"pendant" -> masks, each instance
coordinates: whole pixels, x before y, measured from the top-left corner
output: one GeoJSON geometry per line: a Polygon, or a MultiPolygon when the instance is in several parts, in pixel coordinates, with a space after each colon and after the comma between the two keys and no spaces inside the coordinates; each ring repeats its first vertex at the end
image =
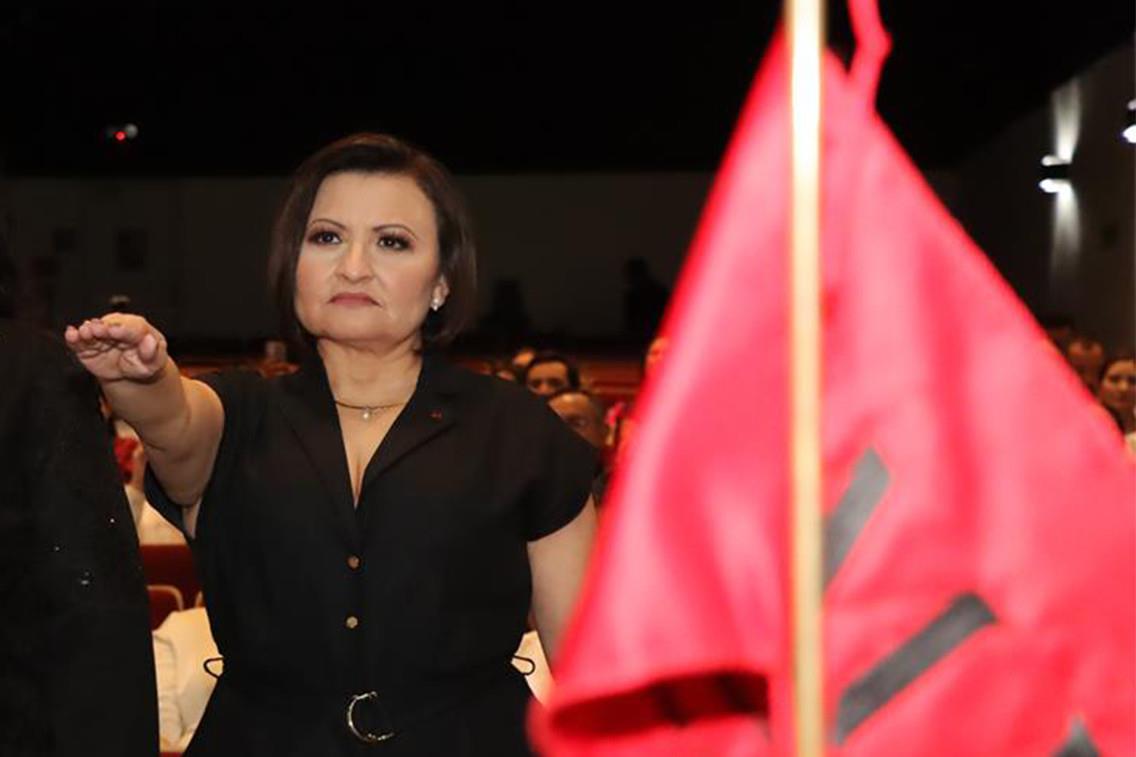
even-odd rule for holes
{"type": "Polygon", "coordinates": [[[372,418],[373,408],[364,408],[362,412],[362,421],[368,421],[372,418]]]}

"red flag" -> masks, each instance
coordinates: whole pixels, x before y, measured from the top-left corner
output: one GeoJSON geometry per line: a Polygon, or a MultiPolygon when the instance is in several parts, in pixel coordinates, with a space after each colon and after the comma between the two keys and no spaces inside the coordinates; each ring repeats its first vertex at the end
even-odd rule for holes
{"type": "MultiPolygon", "coordinates": [[[[990,264],[935,198],[869,104],[878,70],[871,44],[847,75],[830,55],[823,63],[824,460],[826,503],[825,687],[830,754],[1053,754],[1090,743],[1103,754],[1136,754],[1136,476],[1119,438],[990,264]]],[[[640,404],[640,432],[611,492],[582,600],[561,648],[550,707],[532,714],[537,746],[550,755],[792,754],[788,546],[787,248],[789,126],[787,52],[779,38],[766,56],[710,198],[665,325],[671,348],[640,404]]]]}

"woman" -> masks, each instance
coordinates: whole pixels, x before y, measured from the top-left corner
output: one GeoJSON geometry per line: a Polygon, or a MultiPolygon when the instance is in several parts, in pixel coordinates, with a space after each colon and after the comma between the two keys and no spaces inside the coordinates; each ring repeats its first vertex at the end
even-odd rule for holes
{"type": "Polygon", "coordinates": [[[1099,401],[1117,417],[1122,426],[1122,432],[1126,435],[1136,432],[1136,358],[1131,351],[1124,351],[1109,356],[1103,364],[1101,369],[1098,396],[1099,401]]]}
{"type": "Polygon", "coordinates": [[[527,754],[523,723],[528,689],[510,664],[530,607],[550,658],[579,586],[596,521],[589,495],[593,453],[553,413],[521,387],[457,369],[432,354],[467,322],[474,305],[474,251],[465,211],[446,171],[430,157],[388,136],[359,135],[334,143],[308,159],[295,176],[274,233],[270,270],[285,333],[304,356],[297,374],[271,379],[231,372],[197,381],[180,378],[159,332],[138,316],[109,316],[67,330],[67,341],[102,384],[115,412],[137,429],[148,451],[148,500],[182,528],[192,542],[224,671],[188,753],[192,755],[344,755],[368,752],[396,755],[527,754]]]}

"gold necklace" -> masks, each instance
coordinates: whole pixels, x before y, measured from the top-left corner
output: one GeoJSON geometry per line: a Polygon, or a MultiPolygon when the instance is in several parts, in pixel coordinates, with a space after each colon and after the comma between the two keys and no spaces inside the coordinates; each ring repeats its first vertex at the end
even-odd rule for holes
{"type": "Polygon", "coordinates": [[[363,405],[355,405],[339,401],[333,399],[336,405],[345,408],[363,411],[361,416],[363,421],[368,421],[377,413],[395,408],[406,404],[407,400],[389,404],[369,406],[363,405]]]}

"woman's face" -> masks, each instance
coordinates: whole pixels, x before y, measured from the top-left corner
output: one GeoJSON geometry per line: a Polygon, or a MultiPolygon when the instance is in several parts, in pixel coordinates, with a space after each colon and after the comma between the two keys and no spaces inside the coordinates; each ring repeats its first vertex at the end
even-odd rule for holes
{"type": "Polygon", "coordinates": [[[323,179],[311,209],[296,268],[295,309],[302,326],[316,338],[351,344],[395,344],[416,339],[432,302],[443,303],[449,291],[441,272],[434,206],[410,176],[350,172],[333,174],[323,179]]]}
{"type": "Polygon", "coordinates": [[[1102,378],[1099,390],[1099,396],[1102,403],[1117,412],[1130,415],[1136,405],[1136,361],[1130,360],[1120,360],[1109,365],[1102,378]]]}
{"type": "Polygon", "coordinates": [[[652,375],[663,358],[669,344],[669,339],[666,337],[656,337],[651,343],[646,354],[644,362],[644,377],[652,375]]]}

